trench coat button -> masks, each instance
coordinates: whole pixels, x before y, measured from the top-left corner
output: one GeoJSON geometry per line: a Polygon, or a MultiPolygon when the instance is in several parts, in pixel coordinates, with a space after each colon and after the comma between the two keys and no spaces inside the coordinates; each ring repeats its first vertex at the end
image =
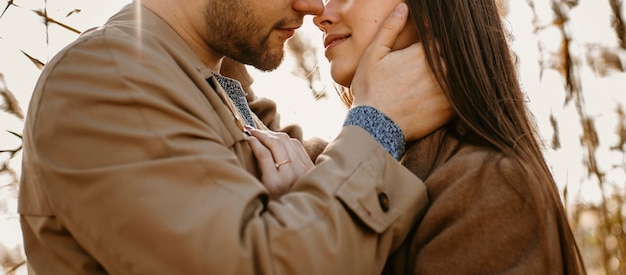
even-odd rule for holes
{"type": "Polygon", "coordinates": [[[385,212],[387,212],[389,210],[390,206],[389,198],[385,192],[380,192],[378,195],[378,199],[381,209],[385,212]]]}

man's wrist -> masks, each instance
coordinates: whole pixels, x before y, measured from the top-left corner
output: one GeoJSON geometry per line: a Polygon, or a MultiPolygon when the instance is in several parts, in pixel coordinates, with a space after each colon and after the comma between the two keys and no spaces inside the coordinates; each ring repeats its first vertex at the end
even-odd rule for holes
{"type": "Polygon", "coordinates": [[[403,154],[405,149],[405,142],[403,133],[399,126],[384,114],[371,106],[357,106],[349,110],[343,125],[345,126],[350,125],[359,126],[365,130],[395,158],[399,160],[403,154]]]}

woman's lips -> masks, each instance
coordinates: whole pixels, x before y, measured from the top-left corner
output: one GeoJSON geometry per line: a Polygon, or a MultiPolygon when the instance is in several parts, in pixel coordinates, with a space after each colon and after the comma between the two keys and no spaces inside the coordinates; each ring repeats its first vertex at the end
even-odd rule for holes
{"type": "Polygon", "coordinates": [[[344,41],[351,36],[349,35],[329,35],[325,38],[324,43],[325,51],[327,52],[332,48],[344,41]]]}

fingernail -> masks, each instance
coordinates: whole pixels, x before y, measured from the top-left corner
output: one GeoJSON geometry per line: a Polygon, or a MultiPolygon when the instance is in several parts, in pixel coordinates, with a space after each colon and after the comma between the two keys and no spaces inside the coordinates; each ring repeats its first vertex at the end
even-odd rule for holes
{"type": "Polygon", "coordinates": [[[406,4],[404,3],[399,3],[395,8],[392,13],[394,15],[400,16],[403,15],[407,8],[406,4]]]}
{"type": "Polygon", "coordinates": [[[251,136],[251,133],[246,129],[243,130],[243,131],[247,136],[251,136]]]}

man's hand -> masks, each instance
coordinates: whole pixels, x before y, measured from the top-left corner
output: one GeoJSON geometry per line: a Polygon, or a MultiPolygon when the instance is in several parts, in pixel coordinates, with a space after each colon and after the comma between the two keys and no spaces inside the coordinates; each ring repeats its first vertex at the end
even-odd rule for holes
{"type": "Polygon", "coordinates": [[[395,122],[403,131],[406,141],[418,139],[442,126],[449,121],[453,113],[451,106],[428,67],[426,57],[421,44],[417,43],[404,49],[392,52],[391,48],[407,21],[408,11],[406,4],[402,3],[395,8],[382,25],[373,41],[365,51],[355,74],[351,88],[354,97],[353,106],[366,105],[372,106],[382,112],[395,122]]]}

